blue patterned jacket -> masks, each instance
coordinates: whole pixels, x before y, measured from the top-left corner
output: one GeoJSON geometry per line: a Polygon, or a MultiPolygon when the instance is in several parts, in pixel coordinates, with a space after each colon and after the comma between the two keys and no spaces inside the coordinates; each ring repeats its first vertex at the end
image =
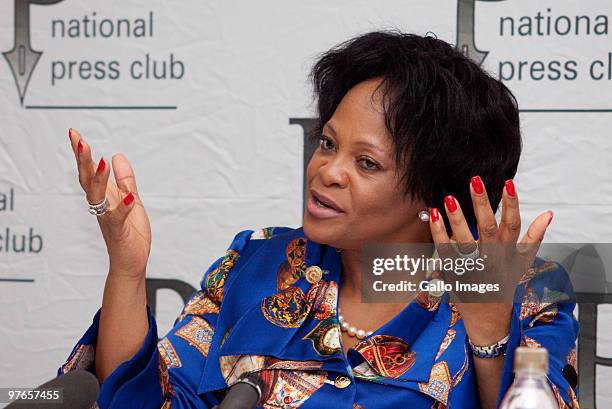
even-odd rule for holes
{"type": "MultiPolygon", "coordinates": [[[[265,387],[259,406],[266,408],[344,408],[349,409],[418,408],[480,408],[472,355],[460,313],[445,294],[434,301],[421,293],[390,321],[344,354],[339,331],[337,305],[341,266],[340,254],[332,247],[307,240],[302,228],[271,227],[258,230],[243,230],[236,235],[224,254],[207,269],[201,281],[201,288],[191,296],[169,332],[162,338],[158,338],[155,318],[148,309],[149,330],[143,345],[133,358],[119,366],[102,384],[97,404],[101,408],[209,408],[220,402],[226,389],[247,371],[260,371],[265,387]],[[311,266],[318,266],[325,272],[320,280],[311,284],[305,275],[311,266]]],[[[512,383],[513,350],[520,345],[548,348],[550,360],[549,379],[561,407],[577,408],[576,389],[563,375],[564,368],[576,370],[576,339],[579,326],[573,315],[575,300],[567,275],[561,266],[537,258],[534,267],[517,288],[521,303],[514,303],[509,340],[501,382],[500,398],[512,383]],[[544,291],[552,290],[567,292],[569,302],[546,302],[544,291]]],[[[66,362],[58,371],[58,375],[78,368],[95,372],[95,348],[100,310],[92,324],[75,346],[66,362]]]]}

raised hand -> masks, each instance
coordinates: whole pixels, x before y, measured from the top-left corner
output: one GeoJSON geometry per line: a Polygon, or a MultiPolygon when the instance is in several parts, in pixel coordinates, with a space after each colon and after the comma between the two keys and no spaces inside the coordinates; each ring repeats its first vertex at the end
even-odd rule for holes
{"type": "MultiPolygon", "coordinates": [[[[502,284],[500,294],[492,293],[493,298],[488,298],[488,302],[479,302],[470,295],[470,302],[460,302],[455,304],[461,315],[470,343],[478,347],[489,347],[508,342],[513,306],[512,298],[515,287],[529,275],[523,276],[531,265],[553,216],[551,211],[543,212],[531,222],[524,237],[519,241],[521,222],[518,197],[512,179],[505,182],[502,199],[503,203],[501,222],[497,224],[484,184],[479,175],[471,178],[470,189],[479,235],[477,243],[469,228],[460,206],[455,197],[449,196],[445,199],[445,210],[451,226],[453,242],[449,237],[437,209],[431,209],[430,227],[436,247],[445,250],[439,253],[443,257],[459,257],[462,261],[479,259],[485,267],[482,271],[468,271],[460,279],[477,285],[485,282],[502,284]]],[[[504,354],[497,357],[487,358],[475,357],[473,361],[482,407],[494,407],[499,391],[504,359],[504,354]]],[[[459,298],[466,299],[465,294],[460,294],[459,298]]]]}
{"type": "Polygon", "coordinates": [[[109,179],[111,165],[102,157],[97,164],[92,159],[91,147],[76,130],[70,128],[69,135],[71,145],[77,164],[79,182],[86,195],[86,200],[93,205],[102,202],[106,194],[110,205],[109,210],[97,218],[109,254],[110,272],[123,277],[143,280],[146,272],[146,268],[151,246],[151,230],[148,217],[139,195],[133,170],[126,157],[121,154],[117,154],[112,157],[112,166],[115,182],[109,179]]]}
{"type": "Polygon", "coordinates": [[[445,210],[449,220],[453,237],[448,236],[444,223],[437,209],[431,209],[431,232],[440,256],[446,259],[452,259],[466,262],[460,258],[469,258],[483,268],[473,268],[463,276],[459,277],[451,271],[447,278],[459,278],[464,282],[475,284],[484,283],[499,284],[500,290],[481,297],[477,292],[475,296],[459,297],[470,302],[497,302],[506,304],[509,309],[513,301],[512,297],[521,277],[531,266],[553,215],[550,210],[542,213],[531,222],[523,238],[519,241],[521,222],[518,197],[512,180],[506,181],[502,195],[503,203],[501,221],[497,224],[484,184],[479,176],[474,176],[471,181],[470,188],[473,208],[477,220],[478,242],[474,238],[458,202],[454,196],[445,197],[445,210]]]}

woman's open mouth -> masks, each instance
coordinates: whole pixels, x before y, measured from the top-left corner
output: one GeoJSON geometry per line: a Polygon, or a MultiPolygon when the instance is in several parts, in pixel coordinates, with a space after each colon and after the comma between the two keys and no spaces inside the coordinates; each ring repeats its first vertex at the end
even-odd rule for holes
{"type": "Polygon", "coordinates": [[[313,216],[317,218],[328,218],[335,217],[344,213],[333,208],[327,205],[314,196],[311,192],[309,198],[307,202],[307,211],[313,216]]]}

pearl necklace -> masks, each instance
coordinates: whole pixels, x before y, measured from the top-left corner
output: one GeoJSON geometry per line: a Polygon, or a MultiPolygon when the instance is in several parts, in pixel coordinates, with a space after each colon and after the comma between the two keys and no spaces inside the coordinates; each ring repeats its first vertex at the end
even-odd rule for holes
{"type": "Polygon", "coordinates": [[[341,314],[340,308],[338,308],[338,318],[340,326],[342,332],[347,332],[348,335],[352,337],[356,337],[361,340],[367,336],[372,335],[373,331],[366,331],[362,329],[359,329],[347,322],[341,314]]]}

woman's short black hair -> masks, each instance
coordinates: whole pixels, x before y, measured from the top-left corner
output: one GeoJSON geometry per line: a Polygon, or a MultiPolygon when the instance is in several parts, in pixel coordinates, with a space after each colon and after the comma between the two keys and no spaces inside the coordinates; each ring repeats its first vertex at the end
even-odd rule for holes
{"type": "Polygon", "coordinates": [[[372,78],[383,78],[379,88],[383,92],[385,124],[393,139],[395,158],[405,188],[404,193],[423,200],[427,206],[440,209],[450,232],[450,226],[443,210],[444,196],[451,194],[458,199],[469,225],[476,225],[469,187],[471,177],[477,175],[482,178],[494,212],[498,209],[505,181],[515,176],[522,147],[517,100],[507,87],[449,44],[433,37],[404,33],[394,29],[367,33],[347,40],[321,55],[314,65],[310,74],[318,110],[318,122],[312,137],[319,139],[324,124],[330,119],[344,95],[356,84],[372,78]]]}

